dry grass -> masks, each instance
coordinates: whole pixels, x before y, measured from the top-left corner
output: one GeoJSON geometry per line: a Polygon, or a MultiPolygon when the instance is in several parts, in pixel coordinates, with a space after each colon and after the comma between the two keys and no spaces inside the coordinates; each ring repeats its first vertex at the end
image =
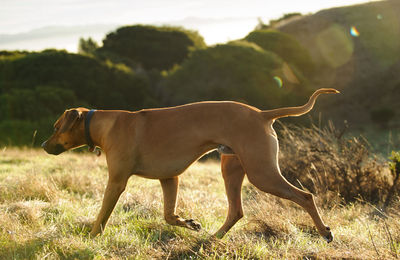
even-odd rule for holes
{"type": "Polygon", "coordinates": [[[280,159],[280,163],[282,171],[286,178],[299,188],[303,187],[309,190],[323,199],[325,205],[331,204],[336,206],[339,198],[344,203],[348,203],[362,200],[376,204],[382,203],[387,196],[389,190],[393,183],[394,176],[389,169],[386,161],[382,158],[370,153],[370,146],[367,140],[361,136],[346,138],[344,136],[344,130],[338,130],[330,123],[327,128],[321,129],[316,127],[306,128],[301,127],[280,125],[281,129],[280,148],[281,148],[280,159]]]}
{"type": "MultiPolygon", "coordinates": [[[[246,216],[221,240],[213,240],[209,237],[224,221],[227,211],[227,204],[218,162],[210,161],[194,164],[181,178],[178,211],[181,216],[198,220],[203,226],[202,231],[196,232],[168,225],[163,221],[161,188],[158,181],[132,177],[111,218],[104,234],[94,239],[88,239],[90,224],[98,213],[107,177],[107,171],[104,156],[98,158],[91,154],[69,152],[56,157],[48,155],[41,150],[6,148],[0,150],[0,259],[101,259],[105,258],[122,259],[230,259],[300,258],[309,259],[323,258],[384,259],[397,258],[400,246],[400,203],[398,199],[389,207],[385,219],[376,215],[372,204],[355,202],[349,203],[339,198],[332,192],[326,197],[321,193],[322,185],[315,189],[324,219],[331,227],[336,236],[334,242],[327,244],[317,233],[310,218],[303,210],[292,203],[260,192],[245,180],[243,189],[243,202],[246,216]]],[[[319,172],[324,175],[337,174],[332,170],[319,172]]]]}

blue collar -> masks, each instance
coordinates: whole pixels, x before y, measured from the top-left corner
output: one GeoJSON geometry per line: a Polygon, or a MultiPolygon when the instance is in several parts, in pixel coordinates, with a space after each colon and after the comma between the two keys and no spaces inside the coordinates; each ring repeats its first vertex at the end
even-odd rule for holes
{"type": "Polygon", "coordinates": [[[90,122],[93,115],[96,110],[95,109],[91,109],[87,114],[85,118],[85,124],[84,122],[85,128],[85,136],[88,147],[89,145],[89,150],[94,150],[95,146],[92,139],[90,135],[90,131],[89,126],[90,128],[90,122]]]}

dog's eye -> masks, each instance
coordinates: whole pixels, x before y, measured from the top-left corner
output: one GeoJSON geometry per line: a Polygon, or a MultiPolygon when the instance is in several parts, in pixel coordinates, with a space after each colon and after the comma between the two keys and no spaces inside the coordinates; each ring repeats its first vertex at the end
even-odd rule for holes
{"type": "Polygon", "coordinates": [[[55,127],[54,130],[54,132],[56,132],[60,129],[56,127],[55,127]]]}

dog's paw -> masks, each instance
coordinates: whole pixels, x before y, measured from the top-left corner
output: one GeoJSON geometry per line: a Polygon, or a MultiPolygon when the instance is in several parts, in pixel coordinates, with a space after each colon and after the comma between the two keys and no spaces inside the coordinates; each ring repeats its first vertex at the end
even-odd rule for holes
{"type": "Polygon", "coordinates": [[[185,220],[185,224],[187,228],[197,231],[201,230],[201,224],[197,222],[192,219],[187,219],[189,220],[185,220]]]}

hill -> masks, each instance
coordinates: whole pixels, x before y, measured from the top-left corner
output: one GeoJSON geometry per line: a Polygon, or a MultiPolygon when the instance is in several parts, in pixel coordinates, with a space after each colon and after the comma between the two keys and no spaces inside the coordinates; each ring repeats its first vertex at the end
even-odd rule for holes
{"type": "Polygon", "coordinates": [[[311,15],[294,17],[277,23],[273,25],[275,29],[295,37],[309,52],[316,66],[315,74],[312,78],[312,84],[314,88],[325,87],[335,87],[343,93],[340,97],[333,99],[326,99],[315,114],[322,112],[328,117],[332,118],[338,123],[347,120],[351,127],[362,129],[373,125],[399,129],[400,125],[400,105],[398,101],[400,97],[400,44],[400,5],[399,1],[390,0],[324,10],[311,15]]]}

